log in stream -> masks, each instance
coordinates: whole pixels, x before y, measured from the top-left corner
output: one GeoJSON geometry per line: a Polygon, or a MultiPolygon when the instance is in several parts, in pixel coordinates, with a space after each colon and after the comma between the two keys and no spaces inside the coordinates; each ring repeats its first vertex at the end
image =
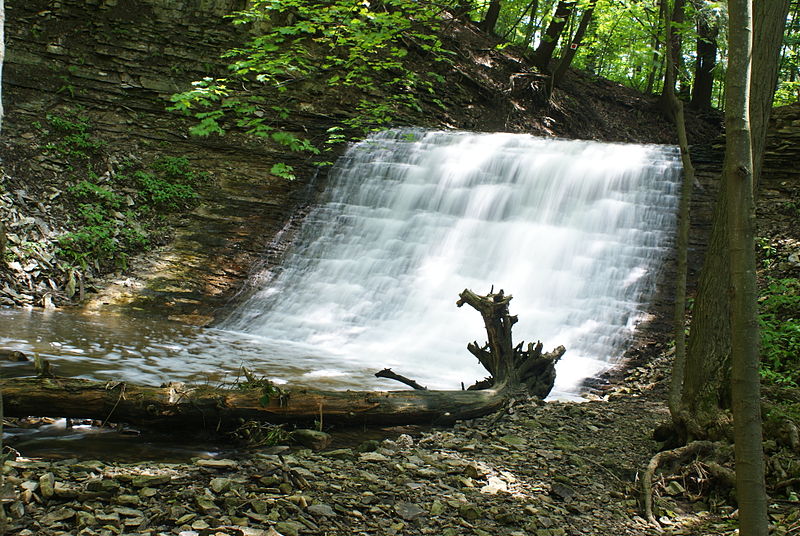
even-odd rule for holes
{"type": "Polygon", "coordinates": [[[143,386],[122,382],[106,382],[60,377],[13,378],[0,381],[6,414],[10,417],[42,416],[98,419],[107,422],[122,422],[141,427],[160,428],[202,428],[210,430],[229,430],[248,420],[266,421],[270,423],[323,421],[349,425],[442,424],[489,414],[500,408],[509,397],[525,394],[544,398],[552,388],[555,377],[554,365],[566,351],[563,346],[543,355],[541,342],[523,351],[523,343],[512,346],[511,329],[517,318],[508,313],[508,304],[512,297],[501,292],[481,296],[465,289],[456,305],[468,304],[482,314],[489,341],[483,346],[471,342],[467,347],[490,372],[491,377],[466,390],[457,391],[413,390],[391,391],[326,391],[300,387],[278,388],[270,382],[249,377],[246,383],[230,388],[172,383],[158,387],[143,386]]]}

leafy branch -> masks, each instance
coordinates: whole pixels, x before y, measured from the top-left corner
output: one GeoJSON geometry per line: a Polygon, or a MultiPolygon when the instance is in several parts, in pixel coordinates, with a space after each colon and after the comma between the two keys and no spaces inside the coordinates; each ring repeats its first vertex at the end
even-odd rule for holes
{"type": "MultiPolygon", "coordinates": [[[[448,61],[451,51],[445,49],[436,34],[441,18],[441,7],[409,0],[387,0],[373,4],[359,0],[309,1],[301,0],[254,0],[249,8],[232,16],[234,24],[268,29],[241,47],[230,50],[223,56],[231,60],[228,76],[219,78],[208,77],[194,82],[189,90],[173,95],[170,109],[195,118],[197,122],[191,129],[191,133],[199,136],[222,135],[231,128],[242,129],[248,134],[269,140],[291,151],[315,156],[346,140],[341,131],[343,126],[363,134],[388,126],[400,110],[421,110],[417,95],[426,94],[436,103],[436,85],[444,82],[441,76],[431,72],[418,73],[408,65],[409,46],[413,46],[435,60],[448,61]],[[321,146],[283,128],[284,121],[298,111],[286,93],[293,83],[310,80],[330,89],[345,90],[358,96],[354,114],[332,130],[321,146]]],[[[272,174],[289,179],[294,178],[292,166],[280,163],[272,167],[272,174]]]]}

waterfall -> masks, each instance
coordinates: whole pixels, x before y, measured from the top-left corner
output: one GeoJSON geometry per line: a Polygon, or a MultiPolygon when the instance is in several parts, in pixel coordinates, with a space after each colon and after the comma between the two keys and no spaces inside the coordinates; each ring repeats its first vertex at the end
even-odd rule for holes
{"type": "Polygon", "coordinates": [[[326,194],[308,216],[282,265],[258,277],[267,283],[252,293],[220,327],[266,337],[299,355],[326,363],[310,375],[329,376],[332,357],[347,366],[376,370],[389,367],[432,388],[456,389],[488,375],[465,348],[469,341],[486,341],[480,315],[468,308],[456,309],[455,302],[464,287],[484,295],[492,285],[514,295],[509,309],[520,318],[514,329],[515,341],[541,340],[547,350],[563,343],[568,351],[558,366],[555,392],[574,393],[583,379],[610,367],[621,355],[655,288],[655,277],[672,243],[681,167],[674,147],[536,138],[528,135],[394,130],[378,134],[350,148],[331,170],[326,194]]]}

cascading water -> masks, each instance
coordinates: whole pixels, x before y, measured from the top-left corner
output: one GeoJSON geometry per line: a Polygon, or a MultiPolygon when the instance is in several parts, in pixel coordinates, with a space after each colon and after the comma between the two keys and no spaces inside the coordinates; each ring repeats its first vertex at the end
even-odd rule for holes
{"type": "MultiPolygon", "coordinates": [[[[352,147],[333,168],[326,196],[307,218],[291,251],[280,268],[266,274],[266,285],[253,293],[220,327],[275,339],[296,355],[339,360],[343,366],[376,370],[389,366],[431,388],[457,388],[487,375],[465,348],[467,341],[486,339],[480,318],[474,311],[454,307],[458,295],[465,287],[484,294],[493,285],[515,295],[510,310],[519,316],[514,339],[541,340],[547,349],[563,343],[568,352],[559,364],[555,392],[569,395],[584,379],[609,367],[622,352],[655,286],[655,275],[672,243],[680,168],[676,149],[668,147],[535,138],[527,135],[399,130],[382,133],[352,147]]],[[[316,375],[336,374],[321,364],[316,375]]]]}

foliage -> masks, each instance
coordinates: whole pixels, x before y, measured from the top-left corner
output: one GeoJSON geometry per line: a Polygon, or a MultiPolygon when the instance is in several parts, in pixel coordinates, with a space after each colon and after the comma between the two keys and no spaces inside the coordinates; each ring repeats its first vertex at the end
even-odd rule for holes
{"type": "Polygon", "coordinates": [[[759,301],[762,344],[762,375],[765,379],[780,384],[798,387],[800,383],[800,278],[770,279],[759,301]]]}
{"type": "MultiPolygon", "coordinates": [[[[439,28],[440,8],[435,5],[408,0],[389,0],[374,4],[356,0],[338,0],[334,2],[295,0],[254,0],[249,8],[236,14],[233,19],[235,24],[267,29],[242,47],[231,50],[225,56],[232,60],[229,77],[209,78],[194,82],[192,89],[173,96],[171,109],[194,117],[199,121],[190,131],[198,136],[221,135],[234,126],[296,152],[318,155],[321,150],[316,143],[297,133],[281,129],[277,123],[297,111],[294,99],[285,95],[293,85],[312,80],[314,84],[360,96],[355,113],[342,121],[341,125],[365,133],[389,124],[400,109],[419,109],[416,94],[427,93],[435,100],[435,85],[443,79],[432,72],[418,72],[405,62],[413,46],[434,61],[444,61],[451,52],[444,49],[435,32],[439,28]]],[[[291,165],[279,164],[272,168],[273,174],[289,179],[293,178],[291,165]]],[[[337,134],[329,137],[328,142],[345,141],[337,134]]]]}
{"type": "Polygon", "coordinates": [[[290,395],[265,377],[258,378],[254,375],[245,367],[241,367],[241,372],[245,377],[245,381],[237,383],[238,390],[251,390],[256,389],[261,391],[261,396],[258,402],[263,406],[267,406],[270,402],[272,398],[278,398],[279,405],[283,406],[290,395]]]}
{"type": "Polygon", "coordinates": [[[125,267],[127,260],[126,251],[141,248],[147,245],[147,235],[136,221],[136,214],[131,211],[120,212],[123,201],[121,197],[110,190],[94,183],[84,180],[67,190],[77,202],[77,229],[62,235],[59,239],[60,252],[73,264],[86,267],[90,261],[102,265],[115,264],[125,267]]]}
{"type": "Polygon", "coordinates": [[[91,135],[91,126],[87,118],[80,109],[68,110],[64,115],[46,114],[47,123],[56,139],[46,145],[45,149],[52,151],[64,158],[76,158],[82,160],[87,160],[96,155],[104,143],[91,135]]]}
{"type": "Polygon", "coordinates": [[[134,172],[133,177],[139,190],[139,195],[147,210],[159,212],[172,212],[189,208],[198,197],[194,186],[205,180],[206,176],[192,171],[188,160],[184,157],[162,157],[153,163],[153,172],[141,170],[134,172]]]}
{"type": "Polygon", "coordinates": [[[193,172],[185,158],[164,157],[155,161],[149,169],[138,169],[129,175],[124,172],[130,164],[124,165],[113,176],[102,181],[94,173],[66,190],[75,204],[73,224],[75,229],[64,234],[58,239],[60,255],[72,265],[84,268],[91,265],[98,269],[126,267],[129,254],[147,247],[157,226],[156,219],[167,213],[189,209],[197,198],[197,194],[192,185],[205,179],[205,175],[193,172]],[[131,192],[130,184],[137,187],[133,196],[119,193],[126,190],[131,192]]]}

